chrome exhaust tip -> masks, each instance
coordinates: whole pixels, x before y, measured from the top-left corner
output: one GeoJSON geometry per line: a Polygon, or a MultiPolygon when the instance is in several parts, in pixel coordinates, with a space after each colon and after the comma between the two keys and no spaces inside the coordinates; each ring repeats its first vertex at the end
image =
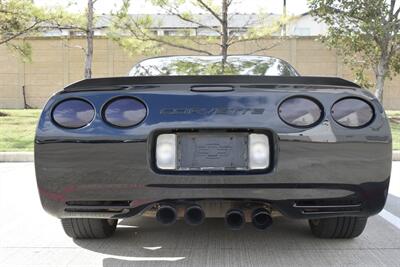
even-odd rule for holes
{"type": "Polygon", "coordinates": [[[255,209],[252,213],[252,223],[257,229],[264,230],[271,226],[273,221],[269,211],[267,209],[263,208],[257,208],[259,209],[255,209]]]}
{"type": "Polygon", "coordinates": [[[190,225],[199,225],[203,223],[205,218],[205,214],[202,208],[198,205],[194,205],[187,207],[185,211],[184,218],[185,222],[190,225]]]}
{"type": "Polygon", "coordinates": [[[175,208],[169,205],[161,205],[158,209],[156,213],[156,217],[157,221],[164,225],[170,225],[175,223],[177,219],[177,212],[175,208]]]}
{"type": "Polygon", "coordinates": [[[245,217],[243,211],[239,209],[232,209],[228,210],[225,216],[225,222],[228,227],[233,230],[237,230],[241,229],[244,225],[246,221],[245,222],[245,217]]]}

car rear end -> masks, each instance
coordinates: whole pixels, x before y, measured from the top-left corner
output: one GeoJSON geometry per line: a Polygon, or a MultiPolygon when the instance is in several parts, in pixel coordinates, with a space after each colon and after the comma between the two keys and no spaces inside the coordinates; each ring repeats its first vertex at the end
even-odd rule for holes
{"type": "Polygon", "coordinates": [[[369,92],[349,84],[315,84],[302,85],[300,80],[286,84],[261,81],[250,77],[233,79],[225,82],[219,78],[198,81],[193,77],[169,77],[163,80],[150,78],[144,79],[94,80],[89,86],[84,82],[53,96],[46,105],[40,118],[35,141],[35,162],[38,186],[43,208],[58,218],[89,218],[118,219],[152,212],[165,211],[157,214],[161,222],[171,223],[189,207],[200,207],[196,216],[208,216],[215,213],[216,207],[239,213],[234,215],[245,221],[252,217],[251,211],[262,210],[269,218],[276,212],[292,218],[315,219],[334,217],[368,217],[380,211],[385,204],[391,169],[391,138],[389,125],[382,106],[369,92]]]}

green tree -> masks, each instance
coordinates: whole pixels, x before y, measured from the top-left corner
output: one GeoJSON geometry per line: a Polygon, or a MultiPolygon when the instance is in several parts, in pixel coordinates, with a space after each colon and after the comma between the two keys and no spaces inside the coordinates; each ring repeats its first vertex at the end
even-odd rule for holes
{"type": "MultiPolygon", "coordinates": [[[[32,48],[29,42],[25,40],[26,37],[34,35],[38,35],[52,27],[52,26],[62,15],[61,9],[57,8],[49,9],[39,7],[34,4],[32,0],[0,0],[0,45],[5,45],[19,53],[24,61],[31,61],[32,48]]],[[[26,101],[25,92],[25,88],[23,85],[22,90],[22,94],[25,108],[30,108],[26,101]]]]}
{"type": "Polygon", "coordinates": [[[57,29],[64,30],[69,30],[73,32],[86,38],[86,46],[75,46],[83,51],[85,56],[84,75],[85,78],[88,79],[92,77],[92,70],[93,54],[94,42],[93,42],[95,30],[102,29],[104,26],[96,26],[96,22],[98,18],[95,14],[95,10],[94,6],[97,0],[87,0],[87,7],[84,12],[80,13],[71,13],[63,12],[56,23],[53,23],[52,27],[57,29]]]}
{"type": "Polygon", "coordinates": [[[216,21],[219,26],[215,27],[209,23],[201,20],[201,17],[188,11],[183,11],[181,6],[189,1],[185,0],[151,0],[152,4],[164,10],[166,14],[172,15],[178,18],[183,22],[188,23],[196,27],[208,30],[214,36],[208,36],[196,37],[191,35],[191,29],[185,29],[178,33],[180,37],[172,36],[159,36],[155,30],[151,30],[160,22],[155,21],[151,16],[135,16],[129,14],[130,0],[124,0],[121,9],[113,15],[112,26],[110,30],[110,36],[122,46],[133,54],[138,53],[149,53],[153,54],[159,52],[163,46],[168,46],[183,49],[200,54],[209,55],[214,55],[214,51],[219,51],[215,54],[222,56],[222,67],[224,67],[230,49],[233,45],[245,42],[253,41],[260,46],[250,53],[252,54],[270,49],[277,45],[278,41],[266,47],[262,42],[256,42],[267,39],[273,33],[279,32],[285,20],[284,18],[271,22],[261,16],[256,24],[250,19],[242,25],[245,28],[249,28],[247,32],[243,34],[230,30],[229,25],[234,18],[234,14],[230,14],[230,10],[233,4],[233,0],[217,0],[219,1],[194,0],[190,1],[192,6],[211,16],[216,21]]]}
{"type": "Polygon", "coordinates": [[[91,78],[92,74],[93,48],[93,43],[94,31],[101,28],[95,26],[97,18],[94,13],[94,5],[97,0],[87,0],[87,7],[83,13],[70,13],[60,6],[45,8],[40,7],[34,4],[32,0],[0,0],[0,45],[5,44],[19,52],[25,59],[29,60],[32,52],[30,44],[24,40],[20,42],[15,41],[15,39],[23,38],[34,35],[39,35],[46,31],[53,30],[69,30],[86,37],[86,47],[79,47],[85,54],[84,78],[91,78]]]}
{"type": "Polygon", "coordinates": [[[31,47],[28,42],[15,42],[15,38],[22,38],[28,35],[37,34],[42,31],[48,21],[52,19],[49,15],[47,10],[34,5],[31,0],[2,0],[0,3],[0,45],[6,45],[15,50],[22,55],[24,59],[30,59],[31,51],[31,47]]]}
{"type": "Polygon", "coordinates": [[[366,73],[372,69],[375,75],[375,95],[382,102],[385,80],[394,74],[398,74],[400,70],[400,55],[399,36],[400,22],[399,17],[400,9],[395,0],[360,0],[356,1],[350,0],[309,0],[309,6],[314,16],[328,25],[328,30],[327,35],[321,38],[329,47],[334,48],[343,56],[345,64],[348,64],[352,68],[356,75],[358,82],[370,88],[371,84],[366,77],[366,73]]]}

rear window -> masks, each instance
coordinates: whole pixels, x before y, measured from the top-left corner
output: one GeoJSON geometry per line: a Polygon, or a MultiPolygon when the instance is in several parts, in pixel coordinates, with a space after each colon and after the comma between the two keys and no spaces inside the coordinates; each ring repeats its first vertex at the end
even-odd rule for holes
{"type": "Polygon", "coordinates": [[[191,75],[242,75],[265,76],[298,76],[297,72],[291,65],[284,61],[276,58],[260,56],[228,56],[226,64],[223,64],[220,56],[177,56],[173,57],[163,57],[147,59],[135,65],[130,72],[128,76],[174,76],[178,75],[182,76],[191,75]]]}

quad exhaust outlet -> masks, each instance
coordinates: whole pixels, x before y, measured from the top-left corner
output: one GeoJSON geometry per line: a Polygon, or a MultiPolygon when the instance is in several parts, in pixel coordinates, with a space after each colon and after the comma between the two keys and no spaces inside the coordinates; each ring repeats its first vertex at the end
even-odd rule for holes
{"type": "Polygon", "coordinates": [[[168,205],[161,205],[158,209],[156,213],[156,217],[157,221],[164,225],[170,225],[175,223],[177,218],[177,213],[176,209],[172,206],[168,205]]]}
{"type": "Polygon", "coordinates": [[[186,208],[184,216],[185,222],[190,225],[199,225],[203,223],[205,218],[205,214],[202,208],[198,205],[193,205],[186,208]]]}
{"type": "Polygon", "coordinates": [[[245,218],[245,216],[242,210],[238,209],[232,209],[228,210],[225,216],[225,222],[228,227],[233,230],[237,230],[241,229],[244,225],[246,221],[245,218]]]}
{"type": "Polygon", "coordinates": [[[263,230],[267,229],[268,227],[272,225],[272,218],[269,211],[267,209],[263,208],[258,208],[253,211],[252,214],[251,219],[252,217],[252,223],[254,227],[258,229],[263,230]]]}
{"type": "MultiPolygon", "coordinates": [[[[254,227],[260,230],[264,230],[271,226],[273,221],[271,215],[270,211],[265,208],[261,207],[253,210],[250,218],[250,213],[246,212],[239,208],[232,208],[227,211],[225,215],[225,223],[227,227],[233,230],[240,230],[244,226],[246,222],[246,218],[251,221],[254,227]]],[[[197,226],[203,223],[205,219],[205,213],[203,209],[200,205],[195,204],[191,204],[183,210],[179,209],[179,214],[183,214],[184,221],[189,225],[197,226]]],[[[178,215],[177,208],[170,204],[161,204],[156,212],[156,218],[158,222],[164,225],[171,225],[175,223],[177,219],[178,215]]]]}

